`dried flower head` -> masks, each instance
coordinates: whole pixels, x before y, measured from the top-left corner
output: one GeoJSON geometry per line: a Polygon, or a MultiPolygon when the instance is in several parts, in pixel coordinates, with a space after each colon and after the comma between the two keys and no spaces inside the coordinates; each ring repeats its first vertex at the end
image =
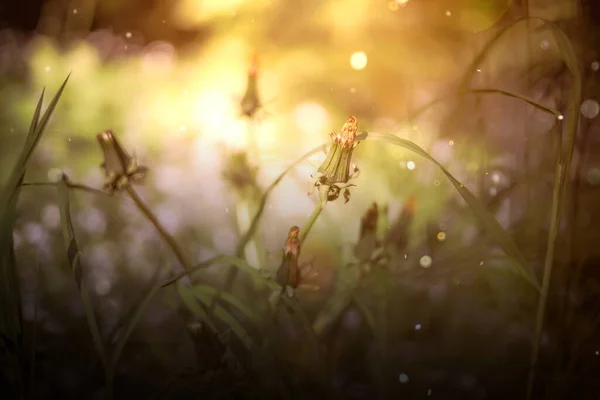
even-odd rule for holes
{"type": "Polygon", "coordinates": [[[350,200],[350,192],[348,188],[355,185],[348,182],[357,178],[360,172],[357,167],[351,164],[353,151],[360,142],[356,140],[356,136],[358,129],[358,123],[356,117],[350,116],[342,128],[340,132],[334,132],[330,134],[332,142],[326,158],[315,174],[311,176],[311,183],[309,195],[313,188],[318,188],[323,207],[327,202],[336,200],[343,189],[345,204],[350,200]]]}
{"type": "Polygon", "coordinates": [[[104,161],[101,165],[105,175],[105,179],[104,190],[110,193],[124,189],[132,182],[141,182],[147,174],[147,168],[143,166],[138,165],[136,157],[132,157],[125,151],[116,138],[112,131],[108,130],[102,133],[97,135],[97,139],[102,149],[104,157],[104,161]]]}

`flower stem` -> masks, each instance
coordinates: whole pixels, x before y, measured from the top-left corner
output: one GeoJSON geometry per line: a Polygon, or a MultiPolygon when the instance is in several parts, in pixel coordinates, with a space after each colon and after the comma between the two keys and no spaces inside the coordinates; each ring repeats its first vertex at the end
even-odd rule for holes
{"type": "Polygon", "coordinates": [[[300,232],[300,240],[303,244],[305,240],[312,227],[320,215],[323,210],[323,205],[319,202],[315,208],[309,219],[306,223],[303,228],[300,232]]]}
{"type": "Polygon", "coordinates": [[[144,215],[155,227],[163,239],[169,246],[180,263],[185,269],[189,269],[190,265],[186,260],[180,248],[174,239],[161,224],[156,217],[135,191],[131,185],[126,188],[127,192],[138,208],[144,215]]]}

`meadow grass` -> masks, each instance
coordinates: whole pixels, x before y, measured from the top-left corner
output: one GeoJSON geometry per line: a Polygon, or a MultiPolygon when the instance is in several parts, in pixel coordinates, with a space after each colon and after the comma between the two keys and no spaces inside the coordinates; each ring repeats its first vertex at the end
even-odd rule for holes
{"type": "MultiPolygon", "coordinates": [[[[1,307],[0,331],[3,356],[2,372],[13,393],[20,398],[32,388],[27,388],[24,365],[23,325],[19,284],[12,237],[17,203],[22,186],[51,185],[57,187],[64,247],[83,306],[87,323],[97,355],[104,372],[106,399],[114,398],[114,381],[118,365],[127,344],[153,299],[162,291],[174,290],[182,304],[220,339],[225,330],[232,332],[245,349],[241,351],[223,340],[224,346],[233,353],[239,364],[251,369],[253,364],[244,361],[246,353],[280,370],[277,389],[282,397],[287,398],[302,386],[277,356],[276,340],[259,332],[265,327],[275,330],[289,319],[303,328],[302,335],[313,370],[305,377],[324,393],[333,394],[329,385],[332,378],[320,364],[324,356],[320,341],[330,325],[338,322],[344,311],[352,304],[359,309],[378,347],[377,355],[382,372],[373,378],[380,398],[388,398],[390,388],[385,376],[389,360],[386,355],[389,338],[388,316],[393,286],[386,284],[391,270],[383,268],[374,248],[365,260],[356,260],[351,256],[344,256],[344,262],[339,268],[335,293],[313,321],[297,297],[284,295],[282,285],[266,267],[250,265],[244,258],[245,249],[255,236],[270,195],[281,181],[299,164],[323,148],[321,144],[289,165],[262,193],[248,227],[242,232],[233,256],[218,256],[192,266],[178,244],[130,185],[125,191],[146,218],[151,222],[184,269],[161,282],[154,283],[131,308],[108,338],[102,338],[86,280],[86,268],[82,263],[71,216],[69,195],[72,190],[100,191],[70,182],[64,174],[58,183],[23,182],[27,164],[39,141],[67,82],[67,78],[44,113],[41,113],[43,94],[37,104],[24,147],[0,197],[0,213],[2,245],[2,260],[0,266],[0,299],[5,306],[1,307]],[[276,303],[274,313],[268,312],[267,294],[250,303],[233,293],[232,287],[239,270],[260,283],[266,293],[280,293],[281,303],[276,303]],[[378,306],[375,311],[361,299],[362,280],[353,268],[362,268],[369,265],[370,274],[379,282],[375,295],[378,306]],[[191,279],[189,284],[181,284],[182,277],[190,277],[213,265],[229,266],[222,287],[191,279]]],[[[578,108],[581,101],[581,78],[577,58],[569,39],[556,25],[543,22],[553,32],[573,80],[566,112],[565,145],[560,147],[555,166],[550,225],[541,282],[532,266],[526,260],[511,234],[501,226],[487,204],[475,195],[440,162],[415,143],[392,134],[363,132],[356,136],[356,140],[382,142],[382,146],[397,146],[428,160],[444,175],[468,206],[473,216],[487,233],[502,249],[517,278],[539,298],[534,319],[535,330],[526,396],[533,397],[542,334],[555,254],[555,243],[564,207],[578,124],[578,108]]],[[[486,88],[470,88],[470,80],[477,67],[493,47],[511,27],[529,19],[522,19],[499,31],[469,66],[454,96],[495,94],[519,100],[557,118],[556,135],[563,137],[562,112],[523,95],[502,89],[486,88]]],[[[313,226],[327,210],[319,203],[300,231],[300,244],[311,240],[308,234],[313,226]]],[[[430,107],[449,98],[445,96],[412,113],[406,120],[410,123],[430,107]]]]}

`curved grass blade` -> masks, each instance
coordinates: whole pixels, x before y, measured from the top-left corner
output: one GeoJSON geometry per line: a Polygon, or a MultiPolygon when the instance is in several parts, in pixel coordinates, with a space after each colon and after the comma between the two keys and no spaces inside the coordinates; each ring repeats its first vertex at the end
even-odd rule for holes
{"type": "MultiPolygon", "coordinates": [[[[231,294],[227,292],[223,292],[221,297],[223,301],[228,303],[237,309],[247,317],[247,318],[254,323],[258,322],[260,318],[258,314],[253,310],[236,297],[231,294]]],[[[197,284],[193,289],[194,292],[202,293],[204,295],[209,296],[213,296],[217,293],[217,289],[211,286],[204,284],[197,284]]]]}
{"type": "Polygon", "coordinates": [[[75,238],[70,212],[69,189],[66,176],[64,174],[58,186],[59,206],[61,221],[63,238],[67,254],[67,258],[72,270],[75,280],[83,305],[89,329],[97,352],[106,373],[109,371],[109,363],[96,319],[85,279],[83,279],[82,267],[80,261],[80,253],[75,238]]]}
{"type": "Polygon", "coordinates": [[[123,334],[119,339],[116,344],[110,360],[109,371],[110,376],[113,377],[124,348],[132,333],[144,314],[151,300],[160,289],[159,285],[154,285],[147,293],[139,303],[135,306],[133,314],[128,320],[128,322],[123,334]]]}
{"type": "Polygon", "coordinates": [[[237,257],[229,256],[220,256],[208,260],[179,273],[169,279],[161,285],[162,288],[166,287],[176,282],[180,279],[193,273],[199,270],[207,268],[215,264],[224,263],[234,266],[260,279],[270,288],[276,288],[280,287],[273,281],[262,276],[259,271],[252,267],[245,261],[237,257]]]}
{"type": "Polygon", "coordinates": [[[492,214],[488,211],[483,203],[478,199],[439,162],[430,155],[424,150],[412,142],[389,134],[385,134],[370,132],[364,132],[357,136],[356,140],[381,140],[394,145],[402,147],[415,153],[427,159],[437,165],[439,169],[443,172],[472,210],[474,214],[483,226],[493,235],[504,250],[511,261],[516,270],[539,291],[540,286],[535,277],[529,270],[527,263],[524,257],[509,234],[505,231],[492,214]]]}
{"type": "MultiPolygon", "coordinates": [[[[224,308],[217,304],[214,310],[214,315],[231,328],[231,329],[249,351],[252,351],[254,347],[254,343],[251,337],[238,321],[228,312],[224,308]]],[[[194,290],[194,288],[189,288],[189,291],[195,295],[198,300],[202,302],[205,306],[209,306],[213,297],[209,295],[201,290],[194,290]]]]}

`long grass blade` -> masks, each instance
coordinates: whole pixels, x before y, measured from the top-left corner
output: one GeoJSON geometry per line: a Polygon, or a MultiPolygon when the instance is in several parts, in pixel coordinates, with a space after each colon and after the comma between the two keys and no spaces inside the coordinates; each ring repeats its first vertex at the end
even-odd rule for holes
{"type": "Polygon", "coordinates": [[[392,135],[370,132],[364,132],[357,136],[356,140],[381,140],[394,145],[402,147],[415,153],[427,159],[435,164],[446,176],[469,206],[479,221],[499,243],[518,272],[539,291],[540,286],[535,277],[530,270],[524,257],[511,237],[498,222],[494,216],[488,211],[483,203],[478,199],[439,162],[424,150],[412,142],[392,135]]]}
{"type": "Polygon", "coordinates": [[[83,272],[80,260],[80,253],[75,238],[73,226],[71,219],[69,193],[69,188],[66,183],[67,179],[63,174],[62,184],[58,186],[59,204],[63,238],[67,254],[67,258],[73,274],[84,308],[88,325],[97,354],[101,361],[105,371],[109,371],[109,362],[94,312],[86,281],[83,278],[83,272]]]}

